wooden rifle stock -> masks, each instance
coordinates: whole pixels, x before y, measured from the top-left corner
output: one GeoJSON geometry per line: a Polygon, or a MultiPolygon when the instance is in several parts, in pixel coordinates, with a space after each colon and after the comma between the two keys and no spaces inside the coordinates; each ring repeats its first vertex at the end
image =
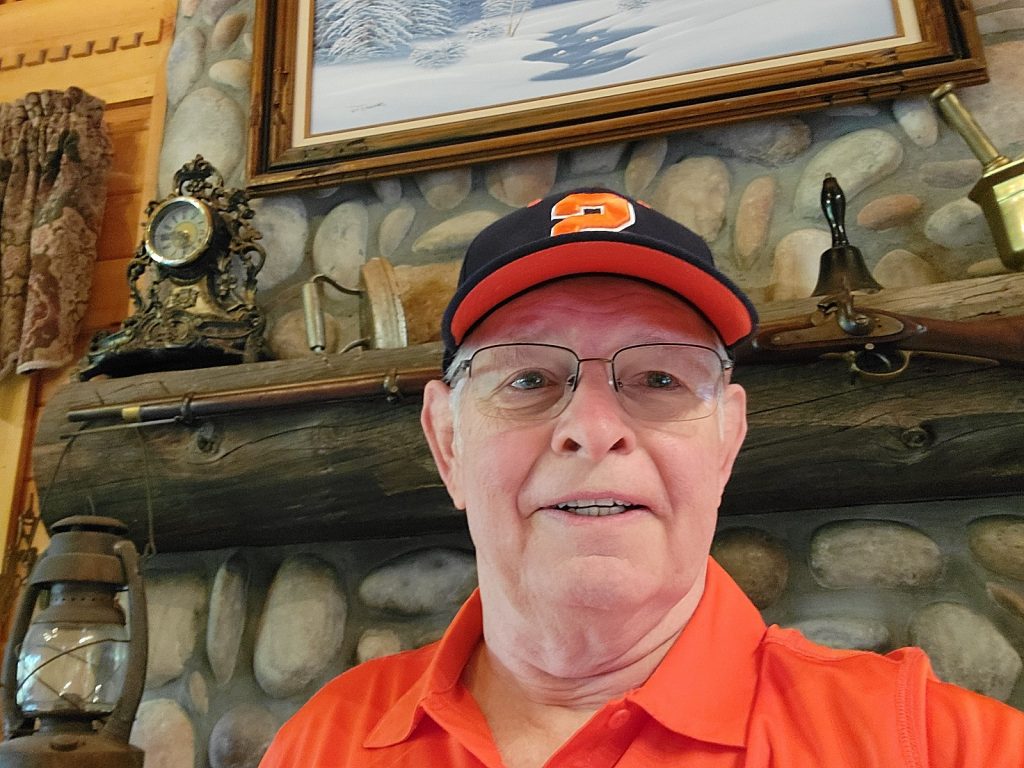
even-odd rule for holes
{"type": "Polygon", "coordinates": [[[1024,316],[995,317],[961,321],[953,321],[919,317],[872,309],[858,309],[859,316],[871,320],[871,325],[859,335],[844,331],[832,316],[816,313],[803,319],[782,321],[763,326],[755,336],[735,349],[734,356],[738,363],[764,363],[812,360],[825,354],[835,354],[865,350],[914,352],[989,359],[1006,365],[1024,366],[1024,316]]]}

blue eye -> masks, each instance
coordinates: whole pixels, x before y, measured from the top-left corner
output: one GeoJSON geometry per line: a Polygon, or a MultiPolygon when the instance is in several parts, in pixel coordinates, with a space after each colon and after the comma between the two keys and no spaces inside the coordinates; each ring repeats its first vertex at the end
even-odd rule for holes
{"type": "Polygon", "coordinates": [[[508,386],[514,389],[521,390],[527,390],[538,389],[549,385],[551,382],[550,378],[540,371],[532,370],[534,371],[524,371],[516,374],[509,378],[508,386]]]}
{"type": "Polygon", "coordinates": [[[678,383],[675,377],[670,374],[663,371],[647,371],[644,375],[643,386],[656,389],[664,389],[677,387],[678,383]]]}

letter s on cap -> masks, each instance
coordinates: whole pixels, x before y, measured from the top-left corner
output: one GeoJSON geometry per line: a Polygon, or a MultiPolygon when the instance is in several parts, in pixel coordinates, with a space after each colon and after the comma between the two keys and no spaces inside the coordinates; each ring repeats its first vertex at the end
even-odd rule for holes
{"type": "Polygon", "coordinates": [[[584,231],[622,231],[635,223],[635,211],[631,202],[615,194],[599,192],[597,193],[576,193],[563,198],[552,208],[551,217],[555,222],[551,230],[551,236],[568,234],[584,231]]]}

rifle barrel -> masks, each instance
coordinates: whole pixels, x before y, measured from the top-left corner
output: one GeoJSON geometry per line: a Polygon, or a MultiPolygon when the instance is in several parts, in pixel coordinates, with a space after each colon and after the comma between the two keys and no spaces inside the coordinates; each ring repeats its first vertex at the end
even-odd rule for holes
{"type": "Polygon", "coordinates": [[[73,422],[116,419],[128,423],[142,423],[179,418],[184,421],[196,418],[255,410],[274,409],[347,399],[383,396],[390,400],[420,394],[427,382],[440,377],[440,368],[429,367],[406,370],[397,370],[294,384],[191,395],[176,399],[103,406],[69,411],[66,418],[73,422]]]}

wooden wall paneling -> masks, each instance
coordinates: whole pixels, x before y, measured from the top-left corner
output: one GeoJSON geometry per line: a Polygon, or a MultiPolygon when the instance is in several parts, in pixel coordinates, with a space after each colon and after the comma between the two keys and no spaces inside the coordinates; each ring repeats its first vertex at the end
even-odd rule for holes
{"type": "Polygon", "coordinates": [[[0,0],[0,101],[11,101],[31,91],[78,86],[106,102],[105,118],[113,145],[113,159],[89,306],[83,321],[75,360],[61,370],[42,371],[29,379],[11,377],[0,384],[0,509],[10,511],[0,515],[0,542],[9,539],[8,522],[20,512],[20,506],[2,506],[9,498],[28,498],[31,476],[28,462],[22,459],[22,445],[31,445],[39,411],[52,394],[68,383],[95,330],[116,327],[127,314],[129,302],[126,278],[127,264],[139,240],[144,208],[155,192],[166,99],[165,67],[177,11],[177,0],[106,0],[100,3],[85,3],[78,0],[0,0]]]}

